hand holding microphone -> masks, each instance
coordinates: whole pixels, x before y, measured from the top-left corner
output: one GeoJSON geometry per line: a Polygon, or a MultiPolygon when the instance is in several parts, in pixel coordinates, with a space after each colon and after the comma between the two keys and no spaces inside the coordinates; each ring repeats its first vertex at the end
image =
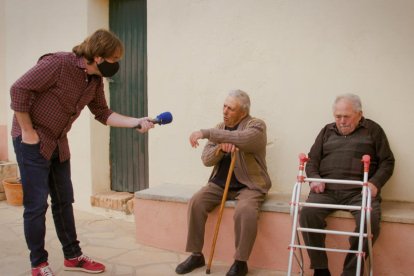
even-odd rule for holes
{"type": "MultiPolygon", "coordinates": [[[[172,122],[173,118],[172,114],[169,112],[164,112],[160,114],[154,119],[149,119],[148,122],[150,122],[154,124],[165,125],[163,124],[168,124],[172,122]]],[[[143,129],[144,128],[142,122],[135,127],[135,128],[139,130],[143,129]]]]}

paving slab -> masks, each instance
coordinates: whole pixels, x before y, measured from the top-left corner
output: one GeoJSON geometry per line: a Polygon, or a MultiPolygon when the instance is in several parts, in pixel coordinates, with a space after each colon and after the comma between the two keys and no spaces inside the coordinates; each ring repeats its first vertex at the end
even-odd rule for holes
{"type": "MultiPolygon", "coordinates": [[[[105,264],[106,271],[97,275],[108,276],[172,276],[177,275],[174,270],[178,263],[184,260],[189,255],[146,246],[139,244],[135,241],[135,225],[133,221],[121,219],[75,210],[75,216],[78,234],[82,249],[85,254],[105,264]]],[[[1,275],[21,276],[30,274],[29,252],[24,239],[23,228],[23,206],[10,206],[3,200],[0,204],[0,259],[1,275]]],[[[46,249],[49,253],[49,263],[55,274],[61,276],[91,275],[86,273],[63,271],[63,256],[60,243],[56,235],[49,207],[46,220],[47,225],[46,242],[46,249]]],[[[286,272],[269,271],[250,268],[248,276],[277,276],[286,275],[286,272]]],[[[225,275],[230,265],[218,262],[213,264],[210,275],[214,276],[225,275]]],[[[188,276],[197,276],[206,275],[205,267],[194,271],[188,276]]]]}

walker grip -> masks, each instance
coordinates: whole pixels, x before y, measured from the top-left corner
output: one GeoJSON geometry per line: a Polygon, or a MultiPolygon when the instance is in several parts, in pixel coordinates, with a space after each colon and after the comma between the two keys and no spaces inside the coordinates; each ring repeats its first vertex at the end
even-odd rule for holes
{"type": "Polygon", "coordinates": [[[361,160],[364,164],[364,172],[368,172],[369,170],[370,163],[370,159],[371,159],[369,155],[363,155],[362,160],[361,160]]]}
{"type": "Polygon", "coordinates": [[[307,154],[301,153],[299,155],[300,164],[303,165],[305,164],[303,163],[305,163],[310,159],[305,155],[307,154]]]}

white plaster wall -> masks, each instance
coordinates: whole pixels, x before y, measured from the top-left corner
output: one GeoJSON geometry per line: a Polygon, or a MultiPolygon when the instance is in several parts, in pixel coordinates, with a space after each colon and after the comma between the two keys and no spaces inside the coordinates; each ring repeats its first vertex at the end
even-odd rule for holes
{"type": "MultiPolygon", "coordinates": [[[[90,115],[89,126],[91,133],[90,139],[91,163],[92,185],[92,193],[85,195],[85,201],[81,203],[89,207],[90,207],[90,201],[87,201],[90,195],[105,191],[110,191],[110,172],[109,149],[109,136],[110,128],[101,124],[92,117],[90,112],[88,109],[86,113],[90,115]]],[[[89,34],[100,28],[109,28],[109,0],[93,0],[88,2],[87,29],[89,34]]],[[[107,100],[109,106],[109,84],[104,80],[105,91],[107,100]]]]}
{"type": "Polygon", "coordinates": [[[249,92],[252,100],[252,115],[262,118],[268,123],[268,165],[273,184],[273,191],[290,193],[296,177],[298,162],[297,157],[300,152],[307,153],[320,129],[327,123],[332,122],[331,105],[336,95],[349,92],[358,93],[362,99],[365,115],[381,124],[387,134],[397,160],[394,175],[382,192],[384,198],[414,202],[414,190],[410,188],[414,174],[411,168],[414,111],[412,107],[414,83],[412,69],[414,65],[414,2],[407,0],[372,0],[362,1],[316,0],[312,1],[234,0],[223,1],[219,0],[199,1],[187,0],[150,0],[148,4],[148,76],[149,112],[152,117],[165,110],[171,111],[175,117],[172,125],[158,127],[150,133],[150,186],[162,183],[176,183],[204,186],[211,169],[202,166],[200,157],[204,141],[198,149],[192,149],[187,140],[193,130],[212,127],[221,120],[222,104],[228,90],[238,88],[249,92]]]}
{"type": "MultiPolygon", "coordinates": [[[[4,62],[0,62],[0,160],[9,160],[7,142],[9,138],[8,136],[7,123],[7,110],[8,108],[6,99],[8,95],[5,77],[6,68],[6,64],[4,62]]],[[[5,1],[0,0],[0,61],[5,61],[5,1]]]]}
{"type": "MultiPolygon", "coordinates": [[[[4,62],[0,62],[0,125],[7,125],[7,112],[6,99],[8,94],[7,91],[5,76],[6,69],[6,65],[4,62]]],[[[0,61],[5,61],[5,2],[2,0],[0,0],[0,61]]]]}
{"type": "MultiPolygon", "coordinates": [[[[6,70],[5,81],[8,91],[13,82],[17,79],[36,63],[37,59],[45,53],[59,51],[71,51],[73,47],[81,42],[97,28],[108,28],[108,0],[75,0],[71,1],[59,0],[40,0],[34,1],[12,0],[5,0],[5,65],[6,70]]],[[[109,130],[95,121],[87,107],[73,126],[69,136],[71,151],[72,179],[75,192],[75,207],[79,209],[90,209],[90,197],[95,191],[109,190],[109,169],[108,154],[109,148],[107,135],[109,130]]],[[[8,107],[7,120],[10,129],[13,114],[8,107]]],[[[10,140],[9,151],[9,156],[15,159],[13,148],[10,140]]],[[[9,106],[10,100],[8,96],[6,106],[9,106]]]]}
{"type": "MultiPolygon", "coordinates": [[[[157,127],[149,135],[150,186],[167,182],[202,186],[206,181],[211,169],[202,166],[200,159],[202,148],[192,149],[188,142],[188,135],[196,129],[212,127],[221,120],[222,103],[229,89],[240,88],[250,93],[252,100],[252,115],[265,119],[268,124],[268,165],[274,186],[273,191],[290,193],[297,171],[297,156],[299,152],[307,152],[317,134],[323,125],[332,121],[331,104],[337,93],[357,92],[363,100],[365,115],[379,122],[386,131],[397,160],[395,174],[384,190],[384,198],[414,201],[414,191],[409,188],[413,173],[410,167],[410,158],[413,154],[413,110],[410,105],[413,99],[414,80],[412,73],[414,58],[414,2],[398,0],[335,1],[212,0],[204,1],[182,0],[150,0],[148,4],[148,88],[150,117],[168,109],[175,116],[172,125],[157,127]]],[[[1,56],[0,75],[5,79],[0,88],[8,90],[12,83],[34,64],[39,56],[47,52],[69,50],[96,29],[107,26],[108,0],[39,0],[35,1],[3,0],[0,5],[5,15],[0,17],[0,50],[4,49],[5,57],[1,56]]],[[[86,109],[74,125],[69,137],[72,151],[72,171],[77,209],[90,209],[89,196],[95,192],[109,190],[108,128],[97,123],[86,109]]],[[[9,97],[0,96],[1,108],[7,107],[7,122],[10,126],[12,113],[8,109],[9,97]]],[[[10,141],[10,158],[14,157],[10,141]]]]}

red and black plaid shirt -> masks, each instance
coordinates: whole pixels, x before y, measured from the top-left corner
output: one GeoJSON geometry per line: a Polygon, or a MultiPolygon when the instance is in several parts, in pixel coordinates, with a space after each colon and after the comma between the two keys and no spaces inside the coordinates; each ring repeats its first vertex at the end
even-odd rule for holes
{"type": "MultiPolygon", "coordinates": [[[[95,75],[87,75],[83,58],[68,52],[60,52],[42,56],[36,65],[27,72],[11,86],[11,108],[15,111],[29,113],[34,127],[40,138],[40,149],[41,153],[46,159],[50,159],[57,146],[58,147],[60,159],[62,161],[70,159],[70,152],[68,143],[67,134],[73,123],[79,116],[83,108],[87,105],[91,112],[95,115],[95,119],[105,125],[108,118],[113,112],[108,107],[104,94],[102,77],[95,75]]],[[[14,115],[12,130],[12,137],[18,137],[21,133],[21,129],[14,115]]]]}

